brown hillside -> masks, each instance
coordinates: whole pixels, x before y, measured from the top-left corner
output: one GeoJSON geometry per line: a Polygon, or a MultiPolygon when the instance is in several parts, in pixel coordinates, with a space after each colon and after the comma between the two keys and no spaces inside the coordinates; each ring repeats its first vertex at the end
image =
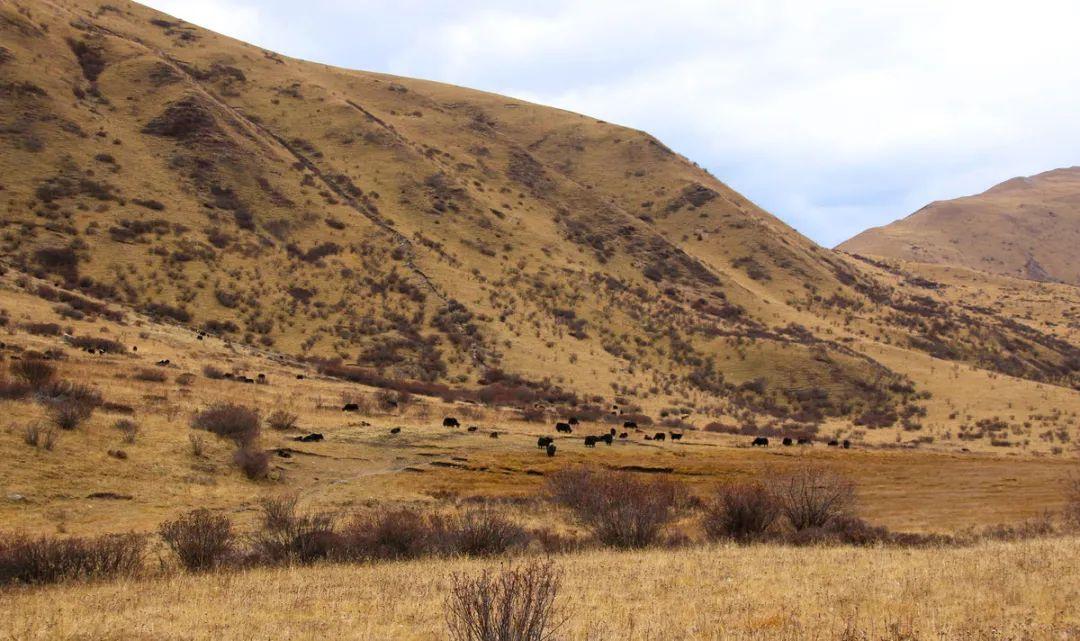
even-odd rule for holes
{"type": "Polygon", "coordinates": [[[1077,259],[1077,249],[1080,245],[1080,166],[1046,172],[1035,176],[1008,180],[978,195],[933,203],[903,219],[882,227],[870,229],[839,245],[838,249],[853,253],[928,263],[953,265],[1032,280],[1080,285],[1080,263],[1077,259]]]}
{"type": "Polygon", "coordinates": [[[1068,388],[1080,383],[1080,351],[1072,341],[988,308],[958,306],[933,284],[823,250],[648,135],[568,112],[456,87],[293,60],[214,34],[129,2],[77,1],[0,3],[0,158],[3,256],[9,265],[40,280],[19,279],[28,292],[56,301],[56,288],[265,350],[320,363],[323,372],[355,381],[450,397],[460,390],[481,401],[528,406],[535,401],[600,406],[613,402],[625,411],[693,408],[710,416],[807,422],[845,416],[873,426],[914,420],[928,394],[905,357],[884,363],[877,348],[887,344],[916,359],[934,357],[1068,388]]]}

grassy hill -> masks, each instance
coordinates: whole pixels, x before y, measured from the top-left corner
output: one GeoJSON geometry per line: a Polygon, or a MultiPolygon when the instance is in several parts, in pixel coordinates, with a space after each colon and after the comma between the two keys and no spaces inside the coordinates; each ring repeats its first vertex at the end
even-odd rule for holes
{"type": "Polygon", "coordinates": [[[838,249],[852,253],[937,264],[952,265],[1030,280],[1080,285],[1080,264],[1076,259],[1075,247],[1080,245],[1080,167],[1052,170],[1035,176],[1010,179],[978,195],[932,203],[907,217],[885,226],[868,230],[839,245],[838,249]]]}

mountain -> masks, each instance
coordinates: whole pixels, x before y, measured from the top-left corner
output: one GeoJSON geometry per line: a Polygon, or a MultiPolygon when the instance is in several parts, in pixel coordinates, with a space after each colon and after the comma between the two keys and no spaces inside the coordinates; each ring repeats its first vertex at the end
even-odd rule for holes
{"type": "Polygon", "coordinates": [[[209,32],[132,2],[0,2],[0,242],[5,263],[26,291],[53,302],[59,320],[104,313],[172,323],[280,358],[315,364],[323,374],[384,387],[526,407],[537,402],[620,406],[653,412],[690,408],[712,416],[815,422],[842,416],[874,425],[916,420],[919,401],[930,397],[922,361],[930,356],[1067,388],[1080,384],[1080,350],[1071,340],[994,310],[950,301],[937,283],[821,248],[648,134],[573,113],[459,87],[295,60],[209,32]]]}
{"type": "Polygon", "coordinates": [[[1046,282],[1059,282],[1080,285],[1080,265],[1076,248],[1080,246],[1080,166],[1050,171],[1035,176],[1008,180],[978,195],[932,203],[907,217],[882,227],[870,229],[839,245],[838,249],[852,253],[930,263],[956,265],[993,273],[1046,282]]]}

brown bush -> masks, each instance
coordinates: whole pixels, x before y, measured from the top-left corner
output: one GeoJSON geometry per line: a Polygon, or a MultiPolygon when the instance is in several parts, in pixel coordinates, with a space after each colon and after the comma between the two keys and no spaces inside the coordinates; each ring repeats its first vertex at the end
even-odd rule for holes
{"type": "Polygon", "coordinates": [[[43,388],[54,380],[56,373],[55,367],[48,362],[38,359],[25,359],[12,362],[9,369],[14,378],[34,390],[43,388]]]}
{"type": "Polygon", "coordinates": [[[433,547],[442,553],[475,556],[490,556],[503,554],[526,544],[528,540],[528,534],[521,526],[511,521],[492,509],[476,509],[457,516],[439,520],[433,529],[433,547]]]}
{"type": "Polygon", "coordinates": [[[23,439],[26,444],[32,447],[41,447],[48,451],[53,450],[58,439],[59,434],[55,428],[50,427],[46,428],[38,424],[31,424],[26,427],[23,435],[23,439]]]}
{"type": "Polygon", "coordinates": [[[59,336],[63,333],[60,325],[56,323],[48,323],[42,322],[40,323],[24,323],[21,327],[29,334],[40,336],[59,336]]]}
{"type": "Polygon", "coordinates": [[[86,350],[99,351],[111,354],[123,354],[127,352],[126,347],[121,343],[115,340],[98,337],[89,337],[83,336],[79,337],[73,336],[67,338],[67,342],[74,347],[86,350]]]}
{"type": "Polygon", "coordinates": [[[264,500],[262,504],[263,516],[261,527],[252,537],[252,550],[257,561],[270,564],[293,563],[309,563],[329,558],[343,558],[344,538],[337,533],[334,515],[326,513],[301,513],[297,511],[295,497],[264,500]]]}
{"type": "Polygon", "coordinates": [[[1064,516],[1066,524],[1074,528],[1080,529],[1080,470],[1071,476],[1066,483],[1064,516]]]}
{"type": "Polygon", "coordinates": [[[0,585],[21,584],[43,584],[78,579],[88,580],[110,578],[133,574],[141,567],[145,540],[142,536],[131,534],[114,534],[91,538],[74,538],[30,537],[22,535],[0,535],[0,585]]]}
{"type": "Polygon", "coordinates": [[[403,508],[399,509],[382,509],[354,515],[342,530],[349,557],[357,560],[370,559],[407,559],[419,557],[430,552],[433,546],[431,524],[425,514],[415,510],[403,508]]]}
{"type": "Polygon", "coordinates": [[[139,424],[130,419],[120,419],[113,423],[114,429],[120,431],[123,437],[123,442],[127,444],[131,444],[135,443],[140,430],[139,424]]]}
{"type": "Polygon", "coordinates": [[[452,641],[545,641],[552,638],[567,620],[556,613],[555,603],[561,583],[561,575],[550,562],[533,561],[525,565],[496,572],[486,570],[474,577],[455,574],[451,578],[450,592],[444,606],[449,636],[452,641]]]}
{"type": "Polygon", "coordinates": [[[675,509],[681,494],[681,488],[669,480],[656,477],[644,477],[625,472],[595,471],[581,468],[560,471],[548,477],[547,488],[549,495],[555,502],[568,508],[582,524],[586,526],[600,542],[617,547],[643,547],[658,542],[662,529],[675,517],[675,509]]]}
{"type": "Polygon", "coordinates": [[[245,444],[238,448],[233,455],[233,461],[245,475],[249,480],[263,480],[267,478],[269,474],[270,464],[270,455],[264,451],[256,448],[249,444],[245,444]]]}
{"type": "Polygon", "coordinates": [[[734,539],[740,541],[754,540],[765,536],[779,515],[780,506],[775,495],[761,482],[749,482],[730,485],[720,488],[714,500],[706,506],[703,516],[703,527],[709,539],[734,539]]]}
{"type": "Polygon", "coordinates": [[[205,454],[206,445],[205,441],[201,435],[192,433],[194,434],[189,434],[189,441],[191,446],[192,454],[198,458],[202,458],[205,454]]]}
{"type": "Polygon", "coordinates": [[[261,419],[257,411],[238,404],[224,402],[213,405],[195,415],[190,426],[194,428],[210,432],[220,437],[229,439],[240,445],[249,444],[257,438],[260,432],[261,419]]]}
{"type": "Polygon", "coordinates": [[[31,390],[30,386],[21,380],[10,380],[5,377],[0,377],[0,400],[19,400],[24,398],[30,394],[31,390]]]}
{"type": "Polygon", "coordinates": [[[271,413],[267,419],[267,424],[273,429],[281,431],[291,430],[295,428],[299,417],[295,414],[282,409],[278,409],[271,413]]]}
{"type": "Polygon", "coordinates": [[[234,540],[231,521],[226,516],[213,514],[205,509],[198,509],[181,516],[174,520],[162,523],[157,531],[161,537],[187,570],[196,572],[209,570],[217,566],[229,555],[233,548],[234,540]]]}
{"type": "Polygon", "coordinates": [[[91,417],[94,406],[76,399],[65,398],[49,403],[49,415],[52,422],[57,428],[67,431],[74,430],[91,417]]]}
{"type": "Polygon", "coordinates": [[[149,382],[162,383],[167,381],[167,374],[163,371],[157,369],[147,368],[141,368],[134,374],[134,378],[141,381],[149,382]]]}
{"type": "Polygon", "coordinates": [[[225,378],[226,372],[210,364],[208,364],[203,367],[202,371],[204,376],[212,380],[220,380],[225,378]]]}
{"type": "Polygon", "coordinates": [[[792,527],[797,531],[809,528],[822,528],[834,519],[849,514],[855,504],[855,487],[852,481],[843,476],[818,465],[809,464],[780,475],[776,479],[772,486],[781,506],[781,510],[792,527]]]}

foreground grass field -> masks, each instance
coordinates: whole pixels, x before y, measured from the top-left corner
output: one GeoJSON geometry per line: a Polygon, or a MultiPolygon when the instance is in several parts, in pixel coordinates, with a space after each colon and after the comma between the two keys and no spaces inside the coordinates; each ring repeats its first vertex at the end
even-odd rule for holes
{"type": "MultiPolygon", "coordinates": [[[[900,549],[804,548],[720,545],[634,552],[592,551],[554,557],[564,579],[557,604],[568,620],[558,637],[575,641],[613,639],[630,641],[771,639],[917,641],[935,639],[996,640],[1067,640],[1080,638],[1080,537],[983,544],[961,548],[900,549]]],[[[499,562],[450,559],[366,565],[332,565],[204,575],[177,575],[159,579],[0,592],[0,638],[126,640],[176,639],[236,641],[252,639],[410,641],[446,638],[443,604],[452,573],[475,573],[499,562]]]]}

